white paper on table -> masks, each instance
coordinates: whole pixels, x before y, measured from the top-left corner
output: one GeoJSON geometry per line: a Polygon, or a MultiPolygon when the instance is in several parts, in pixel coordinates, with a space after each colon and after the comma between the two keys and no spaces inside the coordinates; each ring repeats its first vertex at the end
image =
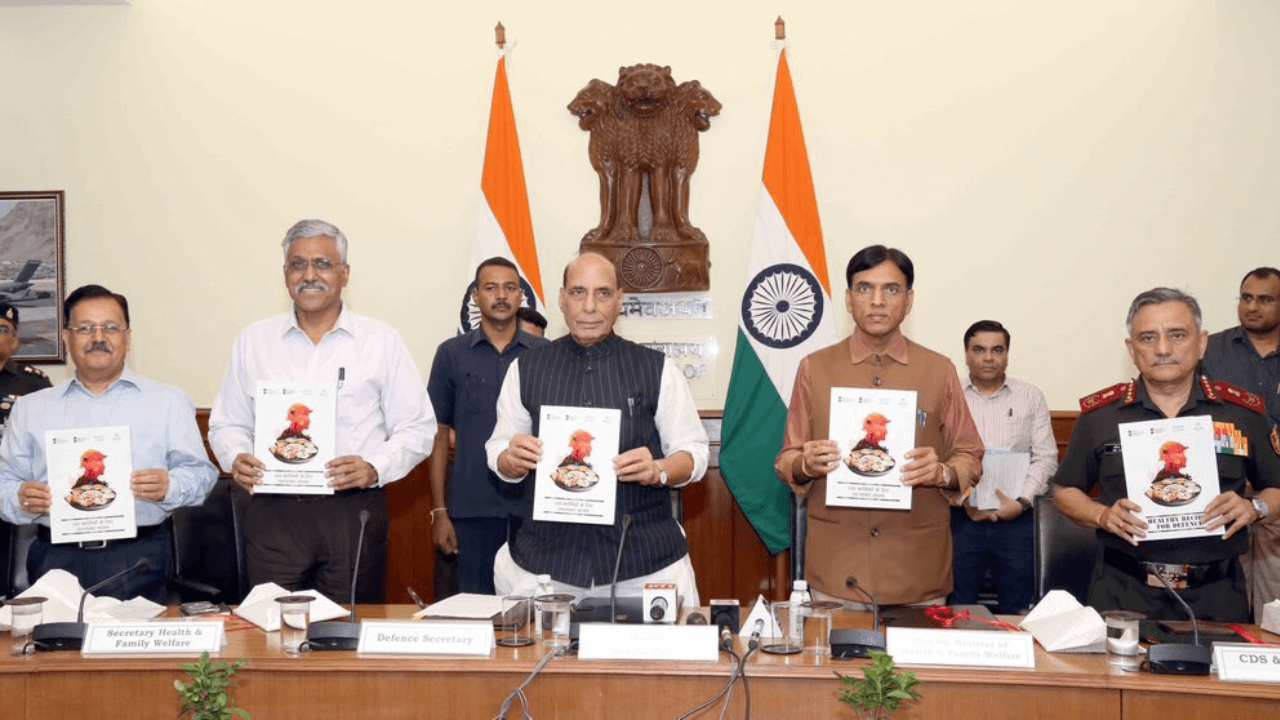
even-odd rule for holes
{"type": "Polygon", "coordinates": [[[1205,508],[1221,493],[1213,438],[1214,426],[1211,416],[1189,416],[1176,418],[1118,425],[1119,430],[1128,498],[1142,507],[1138,514],[1148,525],[1145,537],[1139,537],[1138,541],[1147,541],[1224,535],[1225,525],[1208,532],[1203,526],[1205,508]],[[1164,474],[1167,459],[1186,460],[1178,473],[1180,482],[1188,480],[1199,490],[1190,500],[1179,500],[1173,503],[1162,503],[1150,496],[1155,481],[1164,474]]]}
{"type": "Polygon", "coordinates": [[[906,453],[916,446],[917,395],[915,391],[885,390],[835,387],[831,389],[829,430],[831,439],[839,445],[840,461],[835,470],[827,475],[826,505],[833,506],[910,510],[912,505],[912,489],[901,482],[902,468],[907,464],[906,453]],[[849,459],[859,442],[867,438],[873,427],[881,429],[885,437],[872,444],[883,449],[892,458],[893,464],[884,471],[862,474],[851,469],[849,459]],[[876,415],[888,422],[878,425],[876,415]]]}
{"type": "Polygon", "coordinates": [[[1094,608],[1085,606],[1065,590],[1052,590],[1028,613],[1019,626],[1029,632],[1049,652],[1101,653],[1106,651],[1106,623],[1094,608]]]}
{"type": "Polygon", "coordinates": [[[46,431],[44,439],[48,482],[52,496],[49,518],[52,544],[136,538],[137,534],[135,500],[130,485],[133,469],[129,426],[62,429],[46,431]],[[71,504],[74,498],[80,505],[71,504]]]}
{"type": "Polygon", "coordinates": [[[349,616],[349,612],[314,589],[292,592],[274,583],[265,583],[254,587],[241,605],[234,610],[235,614],[249,621],[268,632],[277,631],[281,628],[280,604],[274,598],[290,595],[300,595],[312,597],[313,601],[309,605],[309,618],[311,622],[320,622],[349,616]]]}
{"type": "Polygon", "coordinates": [[[998,510],[1001,504],[996,491],[999,490],[1012,500],[1021,496],[1030,467],[1030,452],[1013,452],[1006,449],[986,447],[982,461],[983,469],[981,480],[974,488],[971,503],[977,510],[998,510]]]}
{"type": "Polygon", "coordinates": [[[413,618],[438,618],[492,620],[502,612],[502,600],[500,596],[468,593],[460,593],[430,605],[414,613],[413,618]]]}
{"type": "Polygon", "coordinates": [[[335,457],[337,387],[334,383],[304,382],[258,381],[255,391],[255,413],[254,456],[265,464],[263,483],[255,487],[256,493],[330,494],[334,493],[325,474],[325,464],[335,457]],[[290,443],[286,437],[295,439],[290,443]]]}
{"type": "Polygon", "coordinates": [[[533,519],[540,521],[614,525],[617,488],[617,478],[613,468],[613,461],[619,453],[621,411],[617,409],[556,406],[542,406],[538,437],[543,441],[543,457],[536,470],[534,493],[533,519]],[[587,478],[588,486],[571,488],[561,481],[575,478],[587,478]],[[587,467],[570,472],[562,466],[576,459],[576,465],[587,467]]]}
{"type": "Polygon", "coordinates": [[[770,605],[763,595],[759,595],[750,612],[742,622],[740,626],[739,636],[749,638],[752,634],[757,620],[763,620],[761,638],[779,638],[782,634],[772,615],[770,605]]]}
{"type": "Polygon", "coordinates": [[[1260,626],[1263,629],[1273,633],[1280,634],[1280,600],[1272,600],[1264,605],[1262,619],[1260,626]]]}
{"type": "MultiPolygon", "coordinates": [[[[55,569],[48,572],[16,597],[46,597],[42,607],[42,622],[75,622],[78,615],[79,604],[83,589],[77,579],[67,571],[55,569]]],[[[157,617],[165,612],[165,607],[140,597],[125,601],[105,596],[96,597],[91,595],[86,599],[84,621],[115,619],[145,620],[157,617]]],[[[0,607],[0,625],[11,626],[11,607],[0,607]]]]}

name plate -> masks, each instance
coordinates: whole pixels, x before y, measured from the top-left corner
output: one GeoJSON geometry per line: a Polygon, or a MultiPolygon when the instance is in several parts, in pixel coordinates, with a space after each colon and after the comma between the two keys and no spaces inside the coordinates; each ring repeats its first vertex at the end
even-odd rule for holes
{"type": "Polygon", "coordinates": [[[1240,643],[1228,643],[1214,642],[1213,655],[1219,679],[1225,681],[1275,683],[1280,683],[1280,647],[1240,643]]]}
{"type": "Polygon", "coordinates": [[[226,645],[224,623],[212,621],[153,620],[142,622],[116,621],[88,622],[82,650],[82,654],[121,655],[152,654],[199,654],[204,652],[217,653],[226,645]]]}
{"type": "Polygon", "coordinates": [[[369,654],[380,654],[489,656],[495,646],[494,628],[491,621],[462,622],[378,620],[365,620],[361,625],[357,652],[369,654]]]}
{"type": "Polygon", "coordinates": [[[1009,668],[1035,668],[1034,641],[1031,633],[1017,632],[947,629],[904,628],[890,626],[886,632],[886,650],[899,664],[940,665],[1009,668]]]}
{"type": "Polygon", "coordinates": [[[693,626],[653,624],[582,623],[580,627],[578,659],[611,660],[671,660],[713,662],[718,661],[718,628],[710,625],[693,626]]]}

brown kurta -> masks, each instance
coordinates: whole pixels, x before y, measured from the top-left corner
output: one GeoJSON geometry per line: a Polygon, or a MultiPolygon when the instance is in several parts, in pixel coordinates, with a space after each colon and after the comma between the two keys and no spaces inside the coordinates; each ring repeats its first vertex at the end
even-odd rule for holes
{"type": "Polygon", "coordinates": [[[944,492],[936,488],[915,488],[910,512],[825,506],[826,477],[803,486],[794,484],[804,441],[829,439],[829,400],[832,387],[854,387],[917,391],[919,411],[925,413],[925,427],[917,426],[916,447],[932,447],[959,482],[959,496],[980,478],[983,443],[968,409],[955,368],[948,358],[897,335],[884,355],[871,353],[856,330],[851,338],[808,355],[800,365],[791,400],[784,443],[775,465],[778,476],[801,494],[810,493],[805,572],[809,585],[825,593],[861,603],[865,599],[846,585],[850,577],[884,604],[915,603],[946,595],[952,589],[950,505],[944,492]]]}

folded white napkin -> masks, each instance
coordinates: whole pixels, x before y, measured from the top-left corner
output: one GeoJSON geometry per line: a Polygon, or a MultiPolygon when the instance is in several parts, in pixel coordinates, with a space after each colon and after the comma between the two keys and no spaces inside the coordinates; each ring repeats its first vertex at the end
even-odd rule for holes
{"type": "Polygon", "coordinates": [[[1062,590],[1053,590],[1048,593],[1019,624],[1021,628],[1031,633],[1047,652],[1101,653],[1106,651],[1106,623],[1094,608],[1081,605],[1070,593],[1062,590]]]}
{"type": "Polygon", "coordinates": [[[279,604],[274,598],[290,595],[304,595],[314,598],[309,607],[309,617],[311,622],[331,620],[348,616],[349,612],[315,590],[291,592],[274,583],[267,583],[253,587],[243,603],[235,609],[235,613],[268,632],[280,630],[281,616],[279,604]]]}
{"type": "MultiPolygon", "coordinates": [[[[48,598],[42,607],[42,622],[76,622],[80,600],[84,590],[74,576],[68,572],[54,569],[48,572],[16,597],[43,597],[48,598]]],[[[86,598],[84,616],[85,622],[113,619],[132,620],[147,620],[163,614],[165,607],[141,597],[136,597],[126,602],[107,596],[97,597],[91,595],[86,598]]],[[[7,606],[0,609],[0,625],[11,626],[11,609],[7,606]]]]}
{"type": "Polygon", "coordinates": [[[1280,634],[1280,599],[1266,603],[1263,607],[1263,615],[1260,625],[1263,629],[1273,633],[1280,634]]]}

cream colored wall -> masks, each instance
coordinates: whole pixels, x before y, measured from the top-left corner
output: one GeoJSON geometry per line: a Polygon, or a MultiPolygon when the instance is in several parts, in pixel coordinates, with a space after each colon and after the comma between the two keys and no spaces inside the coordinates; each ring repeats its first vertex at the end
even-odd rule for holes
{"type": "Polygon", "coordinates": [[[1277,263],[1280,180],[1280,6],[1267,0],[1163,0],[851,2],[647,2],[629,6],[581,1],[430,3],[415,0],[140,0],[128,7],[0,8],[0,189],[66,189],[68,288],[96,281],[128,294],[133,304],[135,369],[186,388],[201,407],[214,400],[233,338],[248,321],[288,309],[277,247],[284,230],[299,217],[320,216],[341,225],[352,239],[350,304],[401,329],[425,376],[436,344],[452,333],[471,248],[493,67],[492,26],[501,19],[515,45],[510,75],[546,289],[553,299],[561,267],[596,217],[596,180],[584,157],[587,140],[564,106],[592,76],[613,81],[618,65],[650,61],[671,65],[678,80],[699,79],[725,106],[703,141],[691,215],[711,239],[716,320],[622,329],[640,335],[717,336],[721,349],[715,382],[698,399],[703,408],[723,407],[756,205],[775,63],[771,42],[775,15],[784,15],[835,288],[843,289],[843,265],[858,247],[878,241],[904,248],[918,264],[916,308],[906,327],[912,337],[960,359],[960,334],[975,318],[1000,318],[1014,333],[1012,372],[1043,386],[1053,408],[1072,409],[1076,396],[1126,377],[1122,316],[1133,294],[1157,284],[1179,285],[1201,296],[1210,330],[1233,324],[1235,288],[1245,269],[1277,263]]]}

